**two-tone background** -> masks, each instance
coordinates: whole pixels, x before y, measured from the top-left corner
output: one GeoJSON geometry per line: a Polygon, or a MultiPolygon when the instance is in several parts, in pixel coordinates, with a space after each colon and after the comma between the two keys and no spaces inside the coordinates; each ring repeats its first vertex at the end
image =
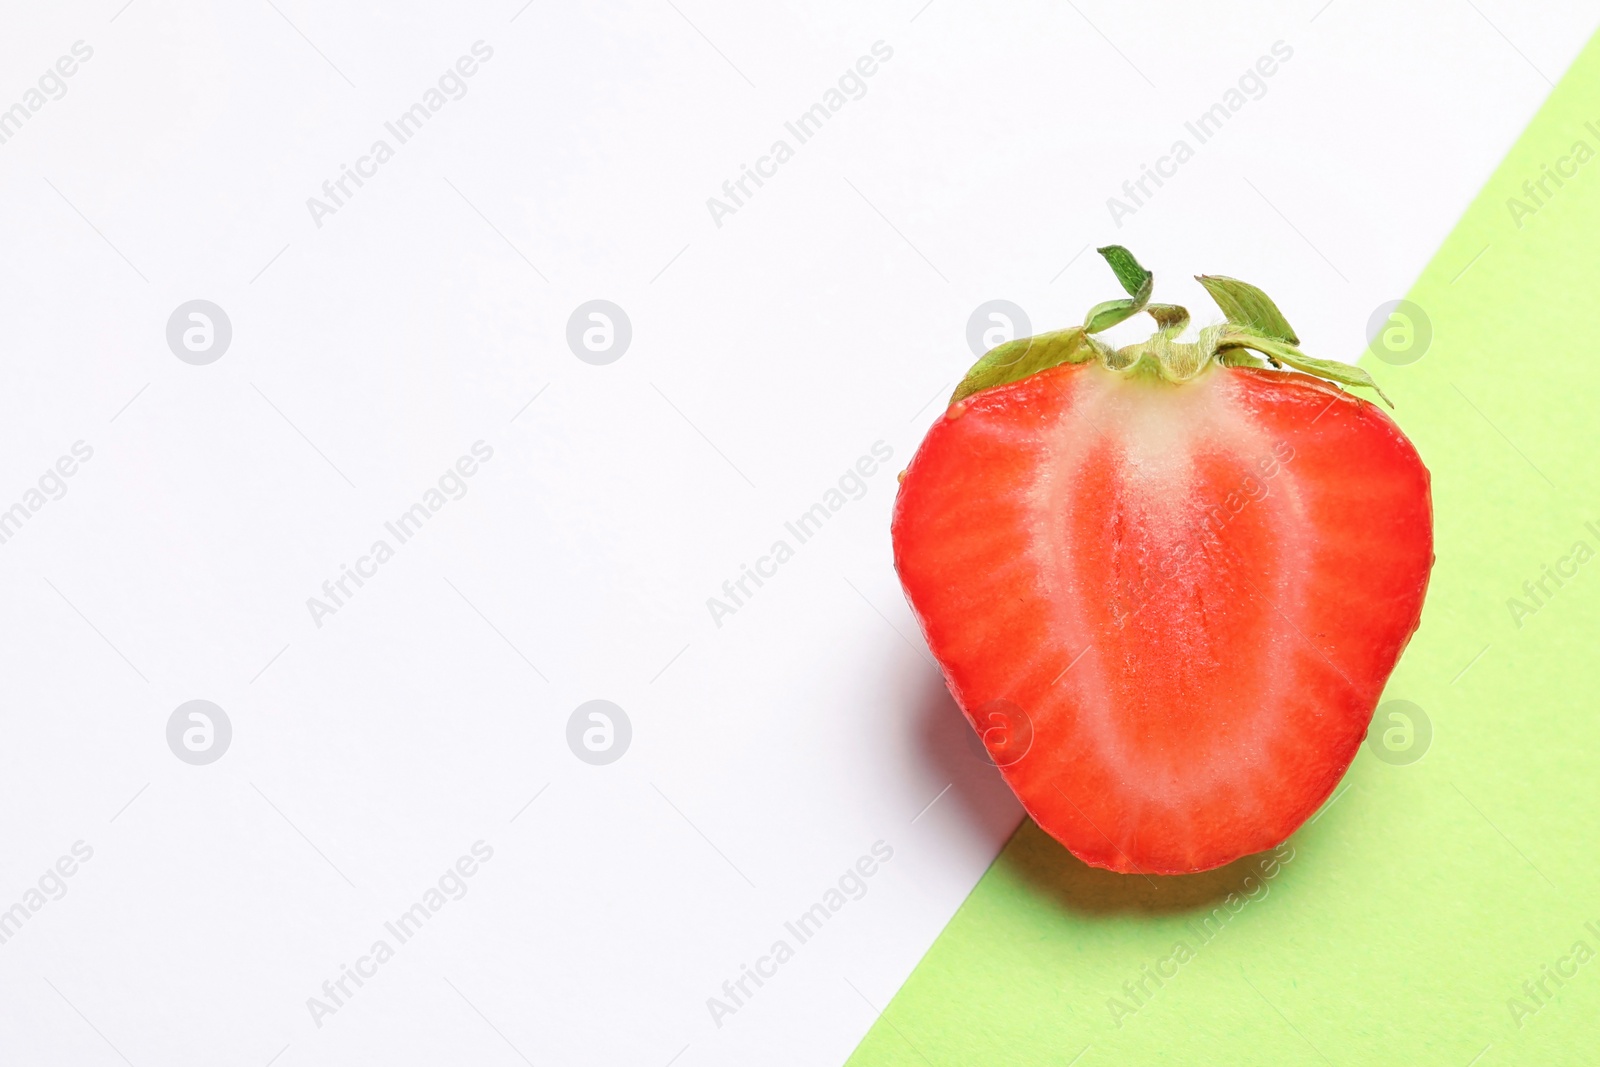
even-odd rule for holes
{"type": "Polygon", "coordinates": [[[1225,1047],[1238,1062],[1582,1062],[1600,992],[1600,963],[1573,963],[1575,940],[1599,950],[1588,706],[1597,581],[1569,561],[1600,512],[1593,462],[1585,271],[1600,229],[1600,78],[1593,55],[1562,82],[1597,21],[1582,5],[1473,0],[1119,5],[1087,0],[986,7],[956,0],[753,8],[695,1],[317,5],[298,0],[7,5],[0,33],[0,1062],[23,1064],[842,1064],[882,1064],[1192,1062],[1225,1047]],[[897,474],[974,352],[1019,330],[1066,326],[1117,289],[1092,246],[1125,243],[1156,272],[1159,295],[1216,321],[1192,273],[1231,273],[1269,289],[1315,356],[1368,360],[1437,474],[1444,593],[1397,680],[1394,745],[1359,757],[1351,788],[1174,981],[1127,1018],[1107,1006],[1248,871],[1172,890],[1110,883],[1022,832],[961,912],[1022,816],[941,686],[890,570],[887,522],[897,474]],[[1533,605],[1521,587],[1565,559],[1576,576],[1533,605]]]}

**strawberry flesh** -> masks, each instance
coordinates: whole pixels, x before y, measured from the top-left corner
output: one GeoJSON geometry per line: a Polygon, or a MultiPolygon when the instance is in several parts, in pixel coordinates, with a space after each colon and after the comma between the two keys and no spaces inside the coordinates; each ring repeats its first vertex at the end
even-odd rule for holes
{"type": "Polygon", "coordinates": [[[1318,378],[1278,370],[1217,366],[1181,384],[1088,363],[1062,365],[973,395],[953,405],[928,434],[905,474],[892,518],[895,563],[911,605],[952,691],[1031,817],[1086,863],[1118,871],[1170,874],[1205,870],[1280,844],[1327,799],[1359,748],[1382,690],[1419,618],[1433,556],[1429,476],[1411,443],[1380,409],[1318,378]]]}

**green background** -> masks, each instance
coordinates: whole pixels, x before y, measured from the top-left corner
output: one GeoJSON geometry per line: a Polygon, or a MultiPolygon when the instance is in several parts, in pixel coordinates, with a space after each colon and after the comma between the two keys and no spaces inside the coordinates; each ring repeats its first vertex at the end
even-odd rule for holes
{"type": "MultiPolygon", "coordinates": [[[[1422,624],[1384,694],[1423,708],[1434,734],[1420,761],[1392,766],[1364,747],[1336,794],[1288,843],[1294,857],[1258,882],[1259,856],[1204,875],[1150,880],[1087,868],[1025,821],[849,1060],[850,1067],[1152,1063],[1500,1065],[1600,1063],[1600,959],[1560,964],[1577,971],[1540,1006],[1522,990],[1581,942],[1600,953],[1600,870],[1596,762],[1600,739],[1600,559],[1590,559],[1519,626],[1507,604],[1580,542],[1600,551],[1600,474],[1600,343],[1600,159],[1589,161],[1539,206],[1521,191],[1581,141],[1600,152],[1600,48],[1592,40],[1408,294],[1432,322],[1432,344],[1410,365],[1362,359],[1397,404],[1396,417],[1433,471],[1437,558],[1422,624]],[[1195,952],[1139,1005],[1122,989],[1182,940],[1195,952]],[[1256,894],[1203,946],[1194,925],[1246,888],[1256,894]],[[1507,202],[1513,195],[1537,210],[1515,221],[1507,202]],[[1507,1000],[1517,995],[1532,1013],[1515,1019],[1507,1000]],[[1110,997],[1138,1010],[1114,1020],[1110,997]]],[[[1395,157],[1396,180],[1427,182],[1426,169],[1395,157]]]]}

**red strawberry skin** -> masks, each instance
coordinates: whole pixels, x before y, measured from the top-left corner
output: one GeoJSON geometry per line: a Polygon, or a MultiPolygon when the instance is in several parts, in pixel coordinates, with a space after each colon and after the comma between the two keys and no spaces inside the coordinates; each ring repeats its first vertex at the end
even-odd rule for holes
{"type": "Polygon", "coordinates": [[[1430,478],[1412,444],[1379,408],[1315,377],[1275,370],[1216,366],[1182,384],[1090,363],[1064,365],[972,395],[949,410],[928,433],[903,478],[892,522],[895,564],[907,596],[951,690],[1033,820],[1085,862],[1114,871],[1171,874],[1206,870],[1282,843],[1327,798],[1357,753],[1386,680],[1418,623],[1433,557],[1430,478]]]}

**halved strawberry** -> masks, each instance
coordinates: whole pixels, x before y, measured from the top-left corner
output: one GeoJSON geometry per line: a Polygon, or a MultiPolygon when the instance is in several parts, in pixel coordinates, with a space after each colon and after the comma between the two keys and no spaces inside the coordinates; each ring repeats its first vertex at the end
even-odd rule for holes
{"type": "Polygon", "coordinates": [[[892,525],[896,566],[912,608],[955,696],[1034,821],[1087,863],[1123,872],[1180,873],[1209,869],[1281,843],[1327,798],[1357,752],[1387,678],[1419,620],[1432,558],[1430,479],[1410,441],[1380,409],[1315,376],[1274,368],[1284,362],[1351,384],[1371,384],[1361,370],[1306,358],[1281,314],[1260,291],[1230,279],[1202,278],[1231,319],[1190,346],[1174,341],[1188,319],[1180,308],[1152,308],[1162,329],[1151,341],[1113,352],[1092,334],[1146,307],[1150,278],[1123,249],[1103,249],[1133,298],[1095,308],[1084,328],[1011,343],[984,356],[923,442],[903,478],[892,525]],[[1270,367],[1243,349],[1268,354],[1270,367]]]}

